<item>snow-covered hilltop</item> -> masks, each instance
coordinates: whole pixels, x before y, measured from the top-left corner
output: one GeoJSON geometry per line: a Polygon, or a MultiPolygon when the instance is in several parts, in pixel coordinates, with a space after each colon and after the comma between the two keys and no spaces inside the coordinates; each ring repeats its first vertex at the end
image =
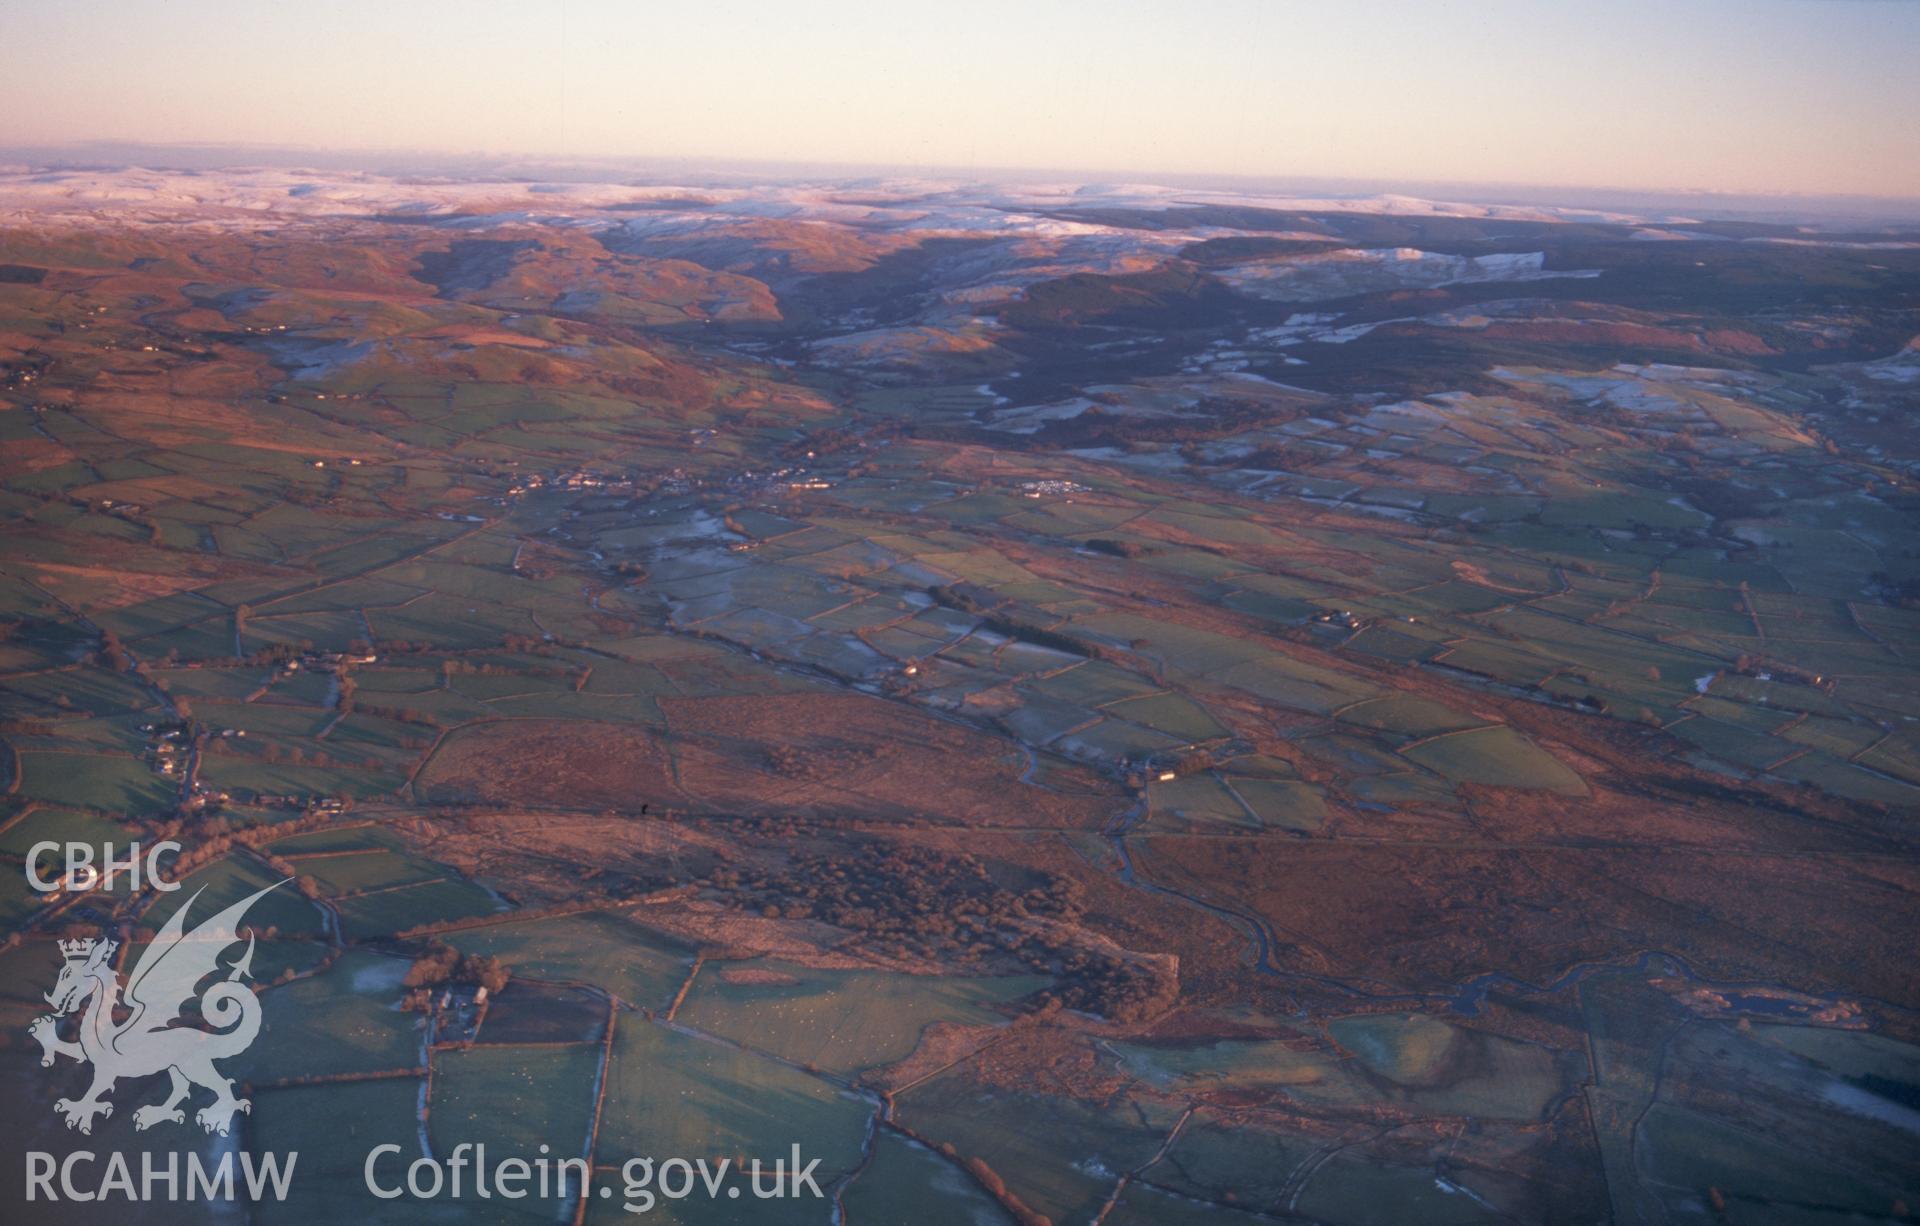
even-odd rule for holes
{"type": "Polygon", "coordinates": [[[1259,195],[1147,184],[995,183],[927,178],[850,179],[737,184],[649,182],[619,183],[401,177],[274,168],[188,171],[143,168],[67,170],[0,166],[0,220],[17,223],[55,219],[81,222],[95,217],[237,227],[271,224],[277,218],[446,217],[529,222],[618,218],[639,231],[685,225],[690,217],[804,219],[970,233],[1018,232],[1055,235],[1104,229],[1096,222],[1059,217],[1107,210],[1262,209],[1544,222],[1675,223],[1686,219],[1670,214],[1640,216],[1575,208],[1463,203],[1389,194],[1356,196],[1259,195]]]}

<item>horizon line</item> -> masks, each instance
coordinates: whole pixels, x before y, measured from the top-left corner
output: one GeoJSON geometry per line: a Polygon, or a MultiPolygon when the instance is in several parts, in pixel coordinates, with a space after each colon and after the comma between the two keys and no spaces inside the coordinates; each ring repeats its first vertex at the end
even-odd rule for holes
{"type": "MultiPolygon", "coordinates": [[[[1506,203],[1473,193],[1586,193],[1603,196],[1759,206],[1797,204],[1920,207],[1920,196],[1853,192],[1817,193],[1784,189],[1740,191],[1693,187],[1663,187],[1505,180],[1404,178],[1226,171],[1170,171],[1133,168],[1080,168],[1027,165],[960,165],[928,162],[877,162],[642,154],[582,154],[438,149],[401,146],[320,146],[281,142],[183,141],[168,142],[92,138],[78,141],[21,142],[0,140],[0,169],[28,154],[53,158],[39,169],[141,169],[188,172],[252,169],[247,162],[189,165],[144,162],[137,154],[245,156],[262,168],[393,174],[399,167],[361,164],[360,160],[426,159],[467,164],[468,175],[487,167],[502,175],[520,162],[546,170],[591,169],[654,173],[670,168],[769,179],[799,175],[824,178],[923,177],[991,183],[1044,179],[1087,185],[1130,182],[1211,190],[1314,191],[1395,195],[1431,188],[1468,193],[1461,203],[1506,203]],[[119,156],[87,163],[86,153],[112,150],[119,156]],[[320,158],[337,164],[305,163],[300,158],[320,158]],[[63,160],[83,163],[71,167],[54,164],[63,160]]],[[[1537,198],[1518,203],[1547,204],[1549,200],[1537,198]]]]}

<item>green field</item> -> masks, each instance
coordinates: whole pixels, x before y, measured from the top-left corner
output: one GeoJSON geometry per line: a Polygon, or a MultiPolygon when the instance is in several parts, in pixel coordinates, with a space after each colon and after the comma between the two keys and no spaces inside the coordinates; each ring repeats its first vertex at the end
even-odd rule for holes
{"type": "Polygon", "coordinates": [[[1174,1115],[1147,1105],[1118,1105],[1105,1111],[1070,1099],[979,1087],[962,1074],[950,1073],[909,1091],[898,1100],[901,1124],[932,1144],[951,1143],[962,1157],[982,1159],[1028,1206],[1058,1222],[1084,1220],[1098,1211],[1120,1173],[1133,1170],[1151,1159],[1175,1121],[1174,1115]]]}
{"type": "MultiPolygon", "coordinates": [[[[823,1188],[856,1167],[874,1105],[777,1062],[722,1043],[623,1018],[616,1033],[596,1160],[616,1163],[636,1154],[766,1161],[787,1157],[796,1141],[807,1159],[821,1159],[816,1176],[823,1188]]],[[[756,1203],[751,1217],[729,1204],[696,1198],[678,1207],[676,1221],[698,1222],[818,1220],[821,1206],[812,1200],[756,1203]]]]}
{"type": "Polygon", "coordinates": [[[423,1064],[421,1016],[398,1010],[407,963],[404,959],[350,950],[319,974],[274,987],[261,995],[263,1018],[259,1039],[233,1064],[237,1074],[259,1081],[277,1080],[282,1070],[299,1070],[302,1077],[389,1071],[419,1067],[423,1064]]]}
{"type": "Polygon", "coordinates": [[[335,904],[344,934],[353,941],[389,936],[417,927],[492,914],[502,907],[483,887],[458,879],[433,879],[419,884],[398,886],[339,899],[335,904]]]}
{"type": "Polygon", "coordinates": [[[516,974],[544,980],[592,984],[632,1004],[664,1009],[685,981],[693,951],[611,913],[591,913],[556,918],[497,923],[450,932],[443,939],[464,953],[500,956],[516,974]]]}
{"type": "Polygon", "coordinates": [[[937,1022],[980,1025],[1006,1020],[989,1006],[1018,998],[1046,986],[1051,980],[1037,975],[991,979],[910,976],[873,972],[818,971],[773,960],[739,964],[708,963],[675,1018],[688,1025],[804,1066],[843,1075],[896,1062],[911,1054],[925,1028],[937,1022]],[[729,972],[746,972],[761,981],[729,981],[729,972]]]}
{"type": "Polygon", "coordinates": [[[1588,789],[1576,773],[1511,729],[1500,727],[1448,734],[1405,748],[1404,756],[1457,782],[1550,791],[1568,795],[1585,795],[1588,789]]]}

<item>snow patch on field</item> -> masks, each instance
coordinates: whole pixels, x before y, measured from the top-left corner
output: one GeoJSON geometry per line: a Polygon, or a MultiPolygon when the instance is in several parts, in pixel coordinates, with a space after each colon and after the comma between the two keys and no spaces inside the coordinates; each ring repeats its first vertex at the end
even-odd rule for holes
{"type": "Polygon", "coordinates": [[[1270,300],[1305,302],[1401,288],[1424,288],[1486,282],[1516,282],[1599,276],[1599,270],[1546,270],[1544,252],[1458,256],[1427,252],[1414,247],[1347,249],[1230,266],[1217,272],[1220,279],[1250,294],[1270,300]]]}
{"type": "Polygon", "coordinates": [[[1862,364],[1860,370],[1869,378],[1883,382],[1909,384],[1920,381],[1920,338],[1916,338],[1907,348],[1889,357],[1862,364]]]}

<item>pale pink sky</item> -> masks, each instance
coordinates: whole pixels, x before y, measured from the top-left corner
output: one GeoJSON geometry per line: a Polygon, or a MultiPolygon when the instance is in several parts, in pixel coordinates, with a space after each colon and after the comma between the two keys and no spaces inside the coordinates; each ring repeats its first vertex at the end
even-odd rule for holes
{"type": "Polygon", "coordinates": [[[231,0],[96,0],[88,4],[0,3],[0,42],[11,54],[0,84],[0,144],[48,144],[100,139],[591,156],[634,156],[1464,181],[1727,191],[1920,196],[1920,4],[1901,0],[1476,0],[1222,0],[1174,5],[1121,0],[952,3],[346,0],[310,5],[231,0]]]}

